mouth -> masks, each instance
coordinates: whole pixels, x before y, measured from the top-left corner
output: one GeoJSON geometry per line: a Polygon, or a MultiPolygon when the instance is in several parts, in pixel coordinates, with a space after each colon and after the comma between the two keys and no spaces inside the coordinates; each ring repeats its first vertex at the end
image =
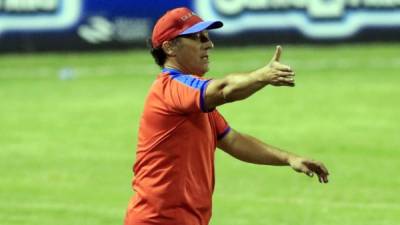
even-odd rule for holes
{"type": "Polygon", "coordinates": [[[208,63],[209,56],[208,55],[204,55],[200,57],[202,58],[200,59],[207,61],[208,63]]]}

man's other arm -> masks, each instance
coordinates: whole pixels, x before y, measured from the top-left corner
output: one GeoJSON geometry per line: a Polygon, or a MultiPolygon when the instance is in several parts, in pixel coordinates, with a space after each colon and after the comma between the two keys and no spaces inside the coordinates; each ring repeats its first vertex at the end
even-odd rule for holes
{"type": "Polygon", "coordinates": [[[243,134],[232,129],[225,137],[218,141],[218,147],[227,153],[240,160],[251,163],[258,164],[283,166],[286,165],[291,166],[295,171],[303,173],[311,177],[316,173],[321,183],[327,183],[329,172],[323,163],[313,160],[298,156],[292,153],[288,152],[267,144],[249,135],[243,134]]]}

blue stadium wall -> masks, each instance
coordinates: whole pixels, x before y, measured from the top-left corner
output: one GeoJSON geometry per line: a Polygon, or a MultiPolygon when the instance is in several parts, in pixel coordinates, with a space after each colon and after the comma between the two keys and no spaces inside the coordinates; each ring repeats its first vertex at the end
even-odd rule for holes
{"type": "Polygon", "coordinates": [[[205,19],[222,20],[225,26],[212,34],[215,41],[219,44],[236,44],[296,43],[368,42],[373,41],[400,41],[400,0],[251,0],[111,0],[0,0],[0,51],[79,50],[108,49],[112,48],[127,49],[134,47],[145,47],[155,21],[166,11],[172,8],[183,6],[190,8],[205,19]]]}

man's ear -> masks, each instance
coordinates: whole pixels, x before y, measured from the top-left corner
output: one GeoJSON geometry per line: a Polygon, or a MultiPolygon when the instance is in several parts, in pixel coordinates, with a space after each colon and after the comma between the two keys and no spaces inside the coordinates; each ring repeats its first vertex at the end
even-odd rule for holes
{"type": "Polygon", "coordinates": [[[176,51],[177,47],[175,42],[171,41],[164,41],[161,46],[164,52],[169,56],[174,56],[176,55],[176,51]]]}

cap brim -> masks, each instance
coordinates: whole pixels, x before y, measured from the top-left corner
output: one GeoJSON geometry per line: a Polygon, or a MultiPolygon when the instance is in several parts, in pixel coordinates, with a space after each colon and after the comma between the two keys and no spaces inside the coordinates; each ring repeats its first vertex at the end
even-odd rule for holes
{"type": "Polygon", "coordinates": [[[180,33],[180,35],[190,34],[200,32],[204,30],[208,30],[221,28],[223,25],[224,24],[220,21],[202,21],[204,22],[200,22],[192,26],[180,33]]]}

